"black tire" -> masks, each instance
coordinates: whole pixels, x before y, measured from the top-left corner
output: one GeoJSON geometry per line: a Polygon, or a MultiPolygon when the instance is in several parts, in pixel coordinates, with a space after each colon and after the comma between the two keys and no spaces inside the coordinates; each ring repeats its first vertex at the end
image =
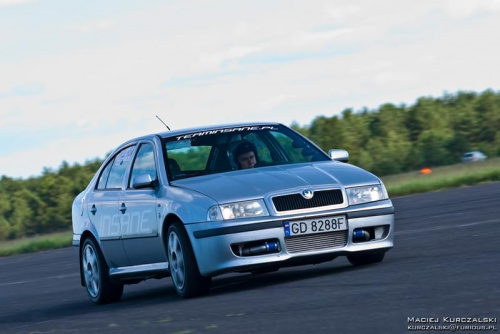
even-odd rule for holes
{"type": "Polygon", "coordinates": [[[96,304],[105,304],[119,301],[121,299],[123,292],[123,284],[114,283],[110,280],[109,273],[109,268],[96,242],[91,238],[87,238],[83,244],[80,259],[82,267],[82,272],[87,293],[92,302],[96,304]]]}
{"type": "Polygon", "coordinates": [[[211,277],[205,277],[201,275],[188,237],[180,222],[175,222],[169,227],[167,235],[167,251],[170,271],[174,287],[179,295],[184,298],[189,298],[204,295],[208,293],[210,289],[211,281],[211,277]]]}
{"type": "Polygon", "coordinates": [[[360,266],[372,264],[381,262],[383,260],[385,255],[385,251],[382,252],[378,251],[365,251],[367,252],[363,252],[355,253],[347,255],[347,258],[352,265],[356,266],[360,266]]]}

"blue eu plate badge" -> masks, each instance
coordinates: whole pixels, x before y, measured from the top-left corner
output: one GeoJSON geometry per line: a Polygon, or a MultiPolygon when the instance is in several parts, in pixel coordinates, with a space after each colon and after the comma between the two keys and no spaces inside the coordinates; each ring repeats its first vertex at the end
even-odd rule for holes
{"type": "Polygon", "coordinates": [[[285,236],[290,236],[290,223],[288,222],[284,222],[283,227],[284,225],[285,236]]]}

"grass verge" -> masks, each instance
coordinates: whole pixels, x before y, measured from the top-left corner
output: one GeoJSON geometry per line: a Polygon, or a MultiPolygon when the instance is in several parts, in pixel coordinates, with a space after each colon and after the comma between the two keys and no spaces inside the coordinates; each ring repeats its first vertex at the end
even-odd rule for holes
{"type": "Polygon", "coordinates": [[[382,179],[387,188],[389,195],[393,197],[421,193],[459,187],[496,181],[500,181],[500,158],[486,160],[486,161],[433,168],[431,174],[424,175],[419,172],[412,172],[384,177],[382,179]]]}
{"type": "Polygon", "coordinates": [[[70,246],[72,243],[72,231],[66,231],[68,232],[63,232],[32,237],[0,242],[0,257],[8,256],[18,254],[28,253],[59,248],[70,246]]]}
{"type": "MultiPolygon", "coordinates": [[[[462,164],[433,168],[431,174],[423,175],[419,172],[412,172],[388,176],[382,178],[386,186],[391,197],[421,193],[483,183],[496,181],[500,181],[500,158],[495,158],[480,162],[466,164],[462,164]]],[[[14,240],[10,241],[0,242],[0,257],[12,255],[66,247],[72,245],[72,231],[64,232],[14,240]]]]}

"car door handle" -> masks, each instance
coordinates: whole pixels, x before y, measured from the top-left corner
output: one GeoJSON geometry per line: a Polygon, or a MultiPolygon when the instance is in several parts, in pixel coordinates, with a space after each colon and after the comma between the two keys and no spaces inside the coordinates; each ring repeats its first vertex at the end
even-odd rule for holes
{"type": "Polygon", "coordinates": [[[95,205],[96,204],[92,205],[92,207],[90,211],[93,215],[95,215],[97,211],[97,209],[95,205]]]}
{"type": "Polygon", "coordinates": [[[120,210],[122,213],[123,215],[127,209],[125,203],[122,203],[120,209],[120,210]]]}

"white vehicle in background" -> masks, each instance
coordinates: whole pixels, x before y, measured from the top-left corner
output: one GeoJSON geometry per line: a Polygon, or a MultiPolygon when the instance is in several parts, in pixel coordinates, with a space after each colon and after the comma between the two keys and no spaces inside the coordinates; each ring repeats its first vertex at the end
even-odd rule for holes
{"type": "Polygon", "coordinates": [[[466,163],[467,162],[471,162],[482,161],[487,159],[487,156],[481,152],[479,151],[472,151],[465,153],[462,157],[462,162],[466,163]]]}

